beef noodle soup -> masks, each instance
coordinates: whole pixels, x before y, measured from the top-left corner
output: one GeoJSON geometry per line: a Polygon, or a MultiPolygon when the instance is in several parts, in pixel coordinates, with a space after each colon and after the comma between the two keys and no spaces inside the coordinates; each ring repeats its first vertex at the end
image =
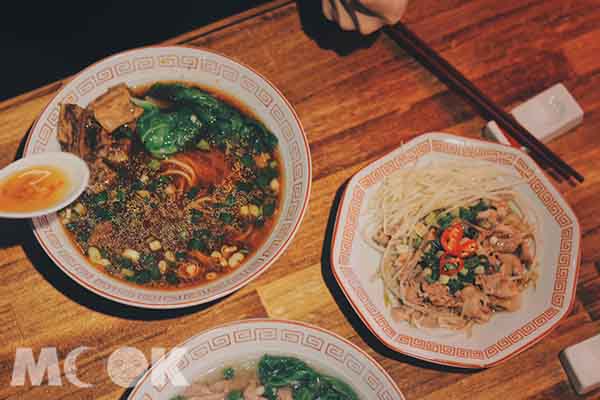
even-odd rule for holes
{"type": "Polygon", "coordinates": [[[210,400],[214,399],[241,400],[291,400],[295,399],[316,400],[358,400],[359,397],[350,384],[341,379],[322,373],[298,358],[294,357],[265,354],[258,360],[247,360],[235,366],[229,366],[221,370],[217,370],[195,382],[185,389],[182,394],[170,398],[169,400],[210,400]]]}
{"type": "Polygon", "coordinates": [[[278,152],[277,138],[261,123],[233,102],[187,83],[158,82],[142,88],[130,88],[122,84],[111,88],[85,108],[72,104],[61,104],[58,136],[62,149],[77,154],[87,162],[91,171],[90,186],[76,202],[59,213],[60,219],[73,241],[91,263],[112,276],[134,284],[160,288],[177,288],[198,285],[217,279],[240,267],[268,237],[279,214],[284,176],[278,152]]]}

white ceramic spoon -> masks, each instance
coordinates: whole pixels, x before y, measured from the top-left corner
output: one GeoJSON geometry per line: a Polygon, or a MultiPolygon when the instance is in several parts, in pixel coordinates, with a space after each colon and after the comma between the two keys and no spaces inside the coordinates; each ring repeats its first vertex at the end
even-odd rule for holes
{"type": "Polygon", "coordinates": [[[48,207],[34,211],[22,212],[16,212],[2,211],[0,206],[0,218],[29,218],[36,217],[52,213],[63,208],[78,198],[80,194],[84,191],[88,184],[90,173],[88,166],[82,159],[72,154],[64,152],[44,152],[20,159],[10,164],[0,171],[0,188],[5,179],[19,171],[38,166],[50,166],[60,170],[66,176],[69,187],[65,192],[62,199],[58,202],[55,202],[48,207]]]}

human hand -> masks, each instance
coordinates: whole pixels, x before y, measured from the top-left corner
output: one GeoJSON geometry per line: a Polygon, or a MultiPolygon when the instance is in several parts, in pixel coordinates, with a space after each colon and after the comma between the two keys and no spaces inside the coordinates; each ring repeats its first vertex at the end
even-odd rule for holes
{"type": "Polygon", "coordinates": [[[385,25],[392,25],[398,22],[404,13],[408,4],[408,0],[322,0],[322,7],[324,15],[331,21],[338,23],[343,30],[357,30],[366,35],[374,32],[385,25]]]}

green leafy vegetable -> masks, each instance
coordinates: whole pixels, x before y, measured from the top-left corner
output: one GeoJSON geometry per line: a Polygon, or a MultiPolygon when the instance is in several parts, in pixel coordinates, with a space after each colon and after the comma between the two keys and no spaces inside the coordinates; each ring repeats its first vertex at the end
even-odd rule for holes
{"type": "Polygon", "coordinates": [[[159,269],[157,265],[152,265],[149,269],[150,275],[152,280],[160,280],[161,276],[160,270],[159,269]]]}
{"type": "Polygon", "coordinates": [[[479,256],[472,256],[464,260],[464,264],[465,268],[469,269],[473,269],[477,267],[480,263],[480,259],[479,256]]]}
{"type": "Polygon", "coordinates": [[[204,215],[203,212],[199,211],[195,209],[192,209],[191,222],[195,224],[196,224],[201,221],[204,215]]]}
{"type": "Polygon", "coordinates": [[[199,192],[199,188],[195,187],[192,187],[186,194],[187,198],[191,200],[195,198],[199,192]]]}
{"type": "Polygon", "coordinates": [[[119,189],[116,193],[116,197],[117,201],[122,202],[125,200],[126,196],[126,195],[125,191],[119,189]]]}
{"type": "Polygon", "coordinates": [[[224,212],[223,212],[219,214],[219,219],[226,224],[230,224],[233,220],[233,218],[232,214],[224,212]]]}
{"type": "Polygon", "coordinates": [[[168,100],[180,107],[189,108],[199,119],[205,129],[208,141],[223,147],[233,146],[248,149],[254,153],[269,152],[273,150],[277,144],[277,138],[262,124],[243,115],[233,107],[211,95],[199,89],[176,83],[156,83],[149,91],[149,95],[158,99],[168,100]]]}
{"type": "MultiPolygon", "coordinates": [[[[146,270],[143,272],[148,272],[150,280],[158,280],[162,277],[158,267],[158,263],[154,255],[150,254],[142,254],[140,258],[140,265],[146,270]]],[[[146,279],[144,275],[144,279],[146,279]]]]}
{"type": "Polygon", "coordinates": [[[478,233],[476,229],[470,226],[468,226],[464,228],[464,236],[468,238],[473,239],[477,238],[479,234],[478,233]]]}
{"type": "Polygon", "coordinates": [[[145,110],[137,122],[137,132],[146,149],[154,156],[158,158],[163,158],[182,150],[192,143],[201,132],[202,124],[196,115],[188,108],[180,108],[173,112],[162,112],[159,107],[150,102],[141,100],[134,101],[145,110]]]}
{"type": "Polygon", "coordinates": [[[94,208],[94,212],[97,218],[104,221],[109,220],[113,218],[113,215],[111,211],[107,209],[100,206],[94,208]]]}
{"type": "Polygon", "coordinates": [[[134,136],[133,135],[132,129],[126,126],[121,126],[113,133],[113,137],[117,140],[126,138],[130,139],[134,136]]]}
{"type": "Polygon", "coordinates": [[[149,191],[153,193],[155,193],[157,190],[159,186],[159,184],[158,180],[154,180],[148,184],[147,189],[149,191]]]}
{"type": "Polygon", "coordinates": [[[354,392],[350,386],[344,382],[336,378],[330,376],[326,376],[322,375],[320,378],[322,386],[329,388],[324,393],[321,398],[328,399],[328,398],[351,399],[358,399],[358,396],[354,392]],[[338,397],[331,397],[333,393],[338,394],[338,397]]]}
{"type": "Polygon", "coordinates": [[[490,207],[488,203],[485,200],[481,199],[480,200],[480,201],[475,205],[470,208],[473,212],[477,213],[488,210],[490,207]]]}
{"type": "MultiPolygon", "coordinates": [[[[148,273],[149,280],[157,281],[161,278],[160,271],[158,268],[158,263],[154,255],[150,254],[143,254],[140,258],[140,265],[146,270],[142,271],[148,273]]],[[[144,275],[142,278],[136,277],[136,280],[146,280],[148,276],[144,275]]]]}
{"type": "Polygon", "coordinates": [[[223,377],[228,380],[230,380],[234,378],[235,376],[235,372],[234,368],[228,367],[223,370],[223,377]]]}
{"type": "Polygon", "coordinates": [[[437,221],[440,227],[438,231],[440,233],[448,227],[452,222],[454,218],[450,213],[446,213],[438,217],[438,221],[437,221]]]}
{"type": "Polygon", "coordinates": [[[89,232],[85,231],[81,231],[77,233],[77,239],[81,242],[86,242],[88,241],[90,236],[91,236],[89,232]]]}
{"type": "Polygon", "coordinates": [[[243,192],[251,192],[253,188],[252,184],[248,182],[238,182],[236,186],[237,190],[243,192]]]}
{"type": "Polygon", "coordinates": [[[226,398],[226,400],[242,400],[245,398],[240,390],[235,390],[230,392],[229,392],[226,398]]]}
{"type": "Polygon", "coordinates": [[[490,208],[487,203],[483,200],[479,200],[477,204],[467,208],[461,207],[459,210],[459,216],[460,218],[469,222],[473,224],[477,224],[477,216],[479,212],[485,211],[490,208]]]}
{"type": "Polygon", "coordinates": [[[277,399],[276,394],[278,388],[289,387],[293,388],[293,396],[295,400],[303,399],[358,400],[356,393],[346,384],[338,379],[325,375],[319,373],[297,358],[266,355],[259,360],[258,371],[261,382],[265,387],[265,396],[271,400],[277,399]]]}
{"type": "Polygon", "coordinates": [[[131,184],[131,189],[135,191],[136,191],[140,190],[144,188],[144,184],[141,181],[137,180],[131,184]]]}
{"type": "Polygon", "coordinates": [[[465,283],[474,284],[475,280],[475,273],[473,268],[472,270],[468,270],[468,272],[466,275],[460,274],[459,273],[459,278],[461,282],[465,283]]]}
{"type": "Polygon", "coordinates": [[[273,215],[275,210],[275,204],[274,202],[270,202],[266,204],[265,205],[263,208],[263,212],[264,216],[269,217],[273,215]]]}
{"type": "Polygon", "coordinates": [[[268,167],[266,168],[260,169],[257,173],[257,184],[262,188],[266,188],[269,186],[272,179],[277,177],[278,173],[277,169],[276,169],[268,167]]]}
{"type": "Polygon", "coordinates": [[[448,283],[448,287],[450,291],[451,294],[453,294],[460,290],[462,290],[464,287],[464,283],[459,279],[450,279],[448,283]]]}
{"type": "Polygon", "coordinates": [[[254,160],[250,154],[246,153],[240,159],[241,163],[245,166],[249,168],[253,167],[255,163],[254,160]]]}
{"type": "Polygon", "coordinates": [[[175,272],[170,271],[166,276],[166,279],[169,284],[175,285],[179,283],[179,279],[175,272]]]}
{"type": "Polygon", "coordinates": [[[438,240],[433,240],[428,242],[425,246],[425,251],[419,263],[422,269],[430,268],[432,272],[426,279],[429,283],[433,283],[437,281],[440,275],[439,264],[439,258],[436,254],[443,248],[438,240]]]}
{"type": "Polygon", "coordinates": [[[231,195],[228,195],[225,202],[227,206],[231,206],[235,204],[236,199],[234,195],[230,194],[231,195]]]}
{"type": "Polygon", "coordinates": [[[318,374],[310,368],[307,364],[300,360],[292,357],[284,357],[264,355],[259,362],[259,374],[262,384],[277,388],[296,385],[305,382],[315,381],[318,377],[318,374]]]}
{"type": "Polygon", "coordinates": [[[188,242],[188,247],[192,250],[206,251],[207,247],[206,243],[202,240],[198,238],[193,238],[188,242]]]}
{"type": "Polygon", "coordinates": [[[436,240],[432,240],[434,241],[429,241],[425,248],[426,249],[420,261],[420,263],[423,267],[427,267],[431,268],[436,267],[439,263],[439,258],[436,253],[441,250],[441,244],[436,240]]]}
{"type": "Polygon", "coordinates": [[[94,201],[97,204],[101,204],[105,203],[108,199],[108,193],[105,191],[99,193],[95,196],[94,201]]]}
{"type": "Polygon", "coordinates": [[[156,260],[154,256],[150,254],[142,254],[142,255],[140,258],[140,264],[145,267],[148,267],[156,263],[156,260]]]}
{"type": "Polygon", "coordinates": [[[145,284],[151,281],[152,277],[149,271],[147,270],[143,270],[135,275],[132,279],[135,282],[139,284],[145,284]]]}
{"type": "Polygon", "coordinates": [[[124,257],[118,257],[117,260],[118,264],[125,268],[130,269],[134,266],[133,265],[132,261],[124,257]]]}
{"type": "Polygon", "coordinates": [[[462,219],[467,221],[471,223],[476,223],[476,218],[477,214],[472,208],[468,208],[460,207],[459,212],[459,217],[462,219]]]}

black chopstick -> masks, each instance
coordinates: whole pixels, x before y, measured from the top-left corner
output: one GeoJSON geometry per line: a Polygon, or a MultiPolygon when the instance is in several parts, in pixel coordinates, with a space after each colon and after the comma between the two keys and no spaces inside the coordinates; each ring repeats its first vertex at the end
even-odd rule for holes
{"type": "Polygon", "coordinates": [[[505,131],[522,145],[528,148],[532,156],[537,159],[540,164],[551,167],[557,174],[568,180],[572,177],[583,183],[584,177],[554,153],[536,138],[513,117],[496,104],[484,94],[469,80],[411,31],[403,23],[399,23],[394,26],[383,28],[387,35],[410,54],[448,86],[469,101],[479,112],[484,118],[496,121],[505,131]]]}

